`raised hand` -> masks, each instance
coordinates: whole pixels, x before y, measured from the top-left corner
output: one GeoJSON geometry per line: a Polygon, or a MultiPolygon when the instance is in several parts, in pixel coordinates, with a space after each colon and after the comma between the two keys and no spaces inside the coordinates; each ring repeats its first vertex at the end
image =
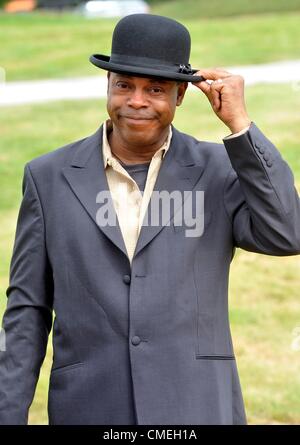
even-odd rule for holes
{"type": "Polygon", "coordinates": [[[242,76],[233,74],[219,68],[215,68],[211,69],[200,69],[195,75],[202,76],[207,80],[193,83],[197,87],[206,95],[215,113],[224,123],[230,129],[232,133],[236,133],[250,125],[251,121],[248,115],[246,108],[244,96],[244,80],[242,76]],[[212,81],[211,84],[208,80],[212,81]]]}

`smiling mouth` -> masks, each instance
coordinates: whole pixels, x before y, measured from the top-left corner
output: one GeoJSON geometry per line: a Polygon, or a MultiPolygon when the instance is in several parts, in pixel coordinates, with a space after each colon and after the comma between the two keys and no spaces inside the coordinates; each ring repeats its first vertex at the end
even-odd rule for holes
{"type": "Polygon", "coordinates": [[[126,119],[137,121],[146,121],[153,120],[153,118],[138,116],[134,116],[122,115],[120,116],[126,119]]]}

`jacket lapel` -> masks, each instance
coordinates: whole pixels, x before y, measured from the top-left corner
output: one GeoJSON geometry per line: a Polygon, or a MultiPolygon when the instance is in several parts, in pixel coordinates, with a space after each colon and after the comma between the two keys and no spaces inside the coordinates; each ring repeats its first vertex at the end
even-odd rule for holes
{"type": "MultiPolygon", "coordinates": [[[[186,200],[200,178],[205,168],[195,161],[190,150],[180,132],[172,126],[172,130],[173,134],[170,147],[165,156],[161,165],[153,191],[159,192],[166,191],[168,195],[177,190],[181,194],[182,198],[181,205],[180,203],[174,206],[170,206],[170,212],[162,212],[161,218],[158,225],[142,225],[139,237],[134,254],[135,256],[161,231],[163,227],[170,224],[170,221],[186,200]]],[[[144,222],[151,221],[151,212],[153,197],[152,193],[144,220],[144,222]]]]}
{"type": "MultiPolygon", "coordinates": [[[[94,222],[107,238],[127,256],[127,252],[118,220],[112,201],[104,168],[102,153],[102,144],[103,124],[97,131],[89,137],[77,143],[76,149],[69,166],[63,167],[62,171],[70,187],[94,222]],[[111,211],[113,212],[116,223],[115,225],[99,225],[97,222],[97,212],[99,209],[99,205],[96,201],[96,197],[100,191],[107,191],[111,201],[111,211]]],[[[192,191],[203,172],[204,168],[195,162],[189,148],[181,134],[172,126],[173,135],[170,147],[165,156],[161,165],[154,188],[156,192],[166,191],[168,194],[178,190],[182,195],[182,204],[188,196],[182,192],[192,191]]],[[[158,225],[142,225],[134,255],[135,256],[167,225],[181,205],[173,208],[171,207],[170,212],[163,216],[158,225]]],[[[148,205],[148,211],[149,221],[151,221],[151,203],[153,200],[153,194],[148,205]]]]}
{"type": "Polygon", "coordinates": [[[103,124],[93,135],[80,142],[76,150],[69,166],[63,168],[63,173],[72,190],[97,226],[110,240],[117,247],[127,256],[127,251],[120,228],[117,216],[112,203],[112,199],[110,193],[110,208],[114,215],[116,225],[99,225],[97,222],[97,213],[99,209],[99,205],[96,201],[97,196],[100,191],[109,191],[109,188],[104,168],[102,153],[102,144],[103,124]]]}

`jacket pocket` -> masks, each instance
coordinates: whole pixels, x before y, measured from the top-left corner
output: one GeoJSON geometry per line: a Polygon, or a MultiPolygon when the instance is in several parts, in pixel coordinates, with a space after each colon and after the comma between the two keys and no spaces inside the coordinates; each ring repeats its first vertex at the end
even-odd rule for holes
{"type": "Polygon", "coordinates": [[[51,375],[55,375],[59,373],[67,371],[73,369],[83,366],[83,363],[81,362],[78,362],[71,364],[54,368],[51,369],[51,375]]]}
{"type": "Polygon", "coordinates": [[[217,319],[215,314],[208,312],[201,312],[198,307],[197,324],[197,347],[195,353],[196,359],[209,360],[234,360],[235,358],[228,335],[228,328],[226,323],[222,323],[222,326],[218,325],[221,321],[217,319]]]}

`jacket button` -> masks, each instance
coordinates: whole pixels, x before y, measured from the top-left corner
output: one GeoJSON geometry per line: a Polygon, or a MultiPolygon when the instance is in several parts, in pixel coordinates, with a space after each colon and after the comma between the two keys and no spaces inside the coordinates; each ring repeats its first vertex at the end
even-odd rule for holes
{"type": "Polygon", "coordinates": [[[267,166],[270,167],[273,165],[271,161],[269,159],[266,163],[267,166]]]}
{"type": "Polygon", "coordinates": [[[124,283],[129,284],[131,282],[131,278],[130,275],[124,275],[123,278],[124,283]]]}
{"type": "Polygon", "coordinates": [[[259,151],[262,155],[265,151],[265,148],[261,146],[259,147],[259,151]]]}
{"type": "Polygon", "coordinates": [[[140,337],[136,336],[134,336],[133,338],[132,336],[131,343],[136,346],[137,345],[139,345],[141,341],[140,337]]]}
{"type": "Polygon", "coordinates": [[[270,159],[270,154],[267,152],[263,154],[263,158],[266,162],[267,161],[270,159]]]}

